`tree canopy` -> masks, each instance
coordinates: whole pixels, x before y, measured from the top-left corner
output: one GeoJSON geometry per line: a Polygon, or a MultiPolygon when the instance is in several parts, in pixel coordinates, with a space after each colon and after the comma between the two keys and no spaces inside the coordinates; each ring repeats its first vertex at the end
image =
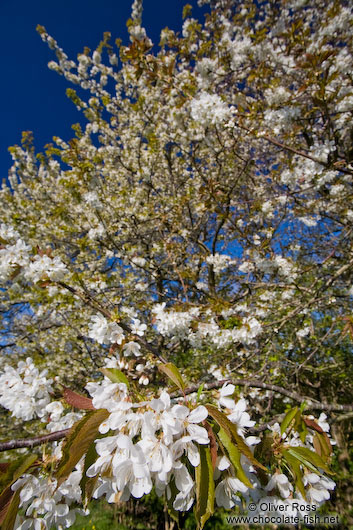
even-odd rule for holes
{"type": "MultiPolygon", "coordinates": [[[[172,463],[161,479],[162,470],[148,468],[159,495],[169,483],[170,512],[190,510],[196,495],[195,514],[201,528],[213,511],[214,495],[219,506],[231,508],[254,495],[274,495],[273,499],[304,499],[313,503],[327,501],[335,483],[328,477],[331,451],[326,414],[333,420],[343,474],[348,470],[349,419],[352,415],[353,180],[352,121],[353,102],[352,11],[347,1],[282,1],[210,0],[205,22],[193,19],[190,6],[185,6],[182,35],[164,28],[157,52],[142,25],[142,4],[135,0],[129,25],[130,43],[126,45],[106,34],[94,52],[86,48],[72,61],[42,26],[37,30],[56,56],[49,66],[75,86],[66,92],[83,116],[68,143],[56,136],[43,153],[36,154],[31,133],[24,132],[22,145],[10,147],[14,163],[0,191],[0,250],[2,366],[0,403],[21,421],[30,420],[28,434],[43,434],[45,421],[52,433],[73,426],[66,442],[52,451],[59,462],[54,474],[59,484],[71,477],[71,488],[81,486],[82,499],[105,494],[109,503],[150,493],[146,468],[135,485],[117,479],[104,482],[105,451],[130,455],[132,466],[151,450],[146,433],[173,448],[172,463]],[[149,415],[173,410],[174,417],[149,430],[129,427],[116,412],[119,403],[131,401],[150,406],[149,415]],[[32,400],[23,405],[24,385],[32,385],[32,400]],[[77,467],[82,456],[88,477],[97,477],[94,486],[77,467]],[[227,458],[228,467],[216,463],[217,455],[227,458]],[[170,393],[158,392],[170,378],[170,393]],[[187,449],[176,439],[189,437],[187,449]],[[255,441],[243,437],[251,433],[261,437],[255,441]],[[80,458],[69,459],[73,446],[80,458]],[[169,402],[184,393],[184,402],[169,402]],[[72,412],[68,405],[91,412],[72,412]],[[82,453],[77,448],[86,437],[82,453]],[[85,386],[93,401],[83,394],[85,386]]],[[[26,480],[36,480],[44,493],[48,485],[29,456],[25,465],[21,459],[14,489],[26,492],[26,480]],[[33,468],[31,479],[19,477],[33,468]]],[[[113,476],[129,473],[116,455],[113,476]]],[[[27,509],[25,494],[13,494],[17,504],[27,509]]],[[[63,522],[45,514],[49,527],[63,522]]],[[[77,491],[69,502],[81,502],[77,491]]],[[[25,524],[36,524],[29,512],[25,524]]]]}

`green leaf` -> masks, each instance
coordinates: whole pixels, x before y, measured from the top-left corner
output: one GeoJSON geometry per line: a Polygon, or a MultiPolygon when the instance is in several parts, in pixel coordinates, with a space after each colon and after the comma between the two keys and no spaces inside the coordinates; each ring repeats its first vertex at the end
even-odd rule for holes
{"type": "Polygon", "coordinates": [[[20,493],[21,489],[18,489],[12,497],[11,502],[10,500],[9,506],[6,512],[6,515],[1,524],[1,529],[4,530],[13,530],[17,514],[20,501],[20,493]]]}
{"type": "Polygon", "coordinates": [[[166,499],[168,510],[168,512],[171,518],[178,523],[179,519],[180,512],[174,509],[173,504],[175,500],[176,495],[180,492],[179,491],[176,486],[174,476],[171,481],[169,483],[170,497],[166,499]]]}
{"type": "Polygon", "coordinates": [[[259,462],[256,459],[253,455],[249,446],[245,442],[243,438],[238,434],[236,425],[231,422],[228,418],[213,405],[205,405],[210,415],[218,424],[225,432],[231,440],[237,447],[242,454],[244,454],[253,465],[267,471],[267,469],[259,462]]]}
{"type": "Polygon", "coordinates": [[[237,478],[243,482],[247,487],[251,488],[253,487],[251,483],[245,473],[242,467],[240,462],[241,454],[239,450],[235,444],[233,444],[231,440],[222,427],[221,427],[217,435],[221,443],[222,448],[225,455],[228,458],[235,469],[236,470],[237,478]]]}
{"type": "Polygon", "coordinates": [[[204,387],[204,383],[202,383],[199,388],[197,394],[196,398],[196,402],[200,401],[199,400],[204,387]]]}
{"type": "Polygon", "coordinates": [[[306,493],[302,478],[303,474],[300,468],[300,462],[286,450],[283,450],[282,453],[283,457],[288,464],[293,475],[295,480],[295,484],[298,489],[305,500],[306,498],[306,493]]]}
{"type": "Polygon", "coordinates": [[[333,474],[333,472],[329,469],[327,465],[321,457],[316,453],[307,448],[303,447],[291,447],[286,449],[290,454],[296,458],[307,467],[316,473],[320,475],[317,468],[322,468],[327,474],[333,474]]]}
{"type": "Polygon", "coordinates": [[[281,435],[283,435],[283,434],[291,423],[298,411],[298,407],[296,406],[288,411],[283,420],[281,424],[281,435]]]}
{"type": "Polygon", "coordinates": [[[179,371],[177,367],[172,363],[165,363],[167,364],[162,364],[158,365],[158,369],[170,378],[173,383],[180,389],[181,389],[183,392],[185,388],[185,384],[179,371]]]}
{"type": "Polygon", "coordinates": [[[99,425],[109,416],[109,412],[103,408],[95,411],[89,412],[71,428],[70,433],[63,448],[63,455],[55,475],[57,479],[61,482],[65,480],[74,468],[81,458],[88,450],[93,441],[99,437],[99,425]]]}
{"type": "Polygon", "coordinates": [[[303,413],[306,407],[306,403],[304,400],[301,404],[300,408],[300,412],[303,413]]]}
{"type": "Polygon", "coordinates": [[[26,472],[34,463],[38,459],[37,455],[30,454],[19,458],[10,463],[6,468],[0,475],[0,503],[1,501],[2,494],[5,489],[10,486],[26,472]]]}
{"type": "Polygon", "coordinates": [[[301,418],[300,424],[296,430],[300,433],[300,439],[304,445],[308,431],[305,423],[301,418]]]}
{"type": "Polygon", "coordinates": [[[82,498],[87,505],[90,500],[93,492],[94,486],[98,478],[98,476],[90,478],[86,476],[87,469],[97,460],[98,456],[96,451],[95,442],[92,442],[86,454],[84,464],[84,468],[81,481],[80,482],[80,486],[82,493],[82,498]]]}
{"type": "Polygon", "coordinates": [[[202,529],[207,521],[214,511],[214,503],[215,491],[212,462],[210,448],[203,445],[199,445],[200,459],[200,464],[195,468],[196,490],[196,506],[195,513],[198,524],[198,528],[202,529]]]}
{"type": "Polygon", "coordinates": [[[190,4],[186,4],[183,8],[182,16],[184,20],[186,18],[191,14],[192,10],[192,6],[190,4]]]}
{"type": "Polygon", "coordinates": [[[111,382],[116,383],[125,383],[129,388],[129,381],[123,372],[118,369],[114,368],[101,368],[101,372],[108,378],[109,378],[111,382]]]}

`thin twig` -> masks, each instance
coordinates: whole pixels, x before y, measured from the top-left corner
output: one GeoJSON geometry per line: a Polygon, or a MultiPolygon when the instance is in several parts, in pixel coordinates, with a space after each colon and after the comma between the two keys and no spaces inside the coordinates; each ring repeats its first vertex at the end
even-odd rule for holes
{"type": "MultiPolygon", "coordinates": [[[[112,319],[112,314],[96,300],[90,293],[86,292],[82,292],[79,290],[70,286],[64,282],[60,281],[56,283],[73,294],[77,296],[83,301],[91,307],[100,312],[105,317],[110,320],[112,319]]],[[[130,327],[122,322],[119,321],[119,326],[126,332],[130,334],[134,335],[134,340],[139,343],[152,353],[152,354],[162,362],[167,364],[167,360],[159,353],[158,349],[137,335],[133,334],[130,327]]]]}
{"type": "Polygon", "coordinates": [[[246,131],[250,134],[254,134],[259,139],[263,139],[282,149],[293,153],[310,160],[323,166],[327,169],[333,169],[340,172],[351,175],[353,174],[353,170],[344,167],[338,166],[340,167],[335,167],[330,164],[310,155],[303,151],[299,150],[281,142],[266,134],[260,135],[254,133],[247,127],[238,123],[237,124],[238,127],[246,131]]]}

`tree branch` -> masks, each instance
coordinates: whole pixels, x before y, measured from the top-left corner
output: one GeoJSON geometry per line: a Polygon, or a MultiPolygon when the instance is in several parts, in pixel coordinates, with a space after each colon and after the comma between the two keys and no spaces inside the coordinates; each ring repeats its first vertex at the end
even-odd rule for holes
{"type": "MultiPolygon", "coordinates": [[[[310,410],[321,410],[331,412],[343,411],[348,412],[353,411],[353,405],[343,404],[328,404],[319,402],[309,397],[302,396],[296,392],[292,392],[288,390],[284,389],[279,386],[262,382],[262,381],[243,379],[227,379],[211,383],[205,383],[204,390],[208,390],[220,388],[225,383],[231,383],[235,385],[254,388],[259,388],[272,391],[284,395],[297,402],[306,404],[306,408],[310,410]]],[[[190,394],[198,391],[199,385],[194,385],[185,389],[185,394],[190,394]]],[[[176,393],[171,394],[171,397],[176,397],[180,395],[177,391],[176,393]]]]}
{"type": "Polygon", "coordinates": [[[305,152],[292,147],[277,140],[267,134],[259,135],[254,134],[253,131],[247,127],[238,123],[237,124],[238,127],[246,131],[250,134],[253,134],[259,139],[263,138],[263,139],[280,148],[286,151],[288,151],[310,160],[325,167],[327,169],[332,169],[346,174],[353,175],[353,170],[347,168],[340,165],[336,167],[315,157],[312,156],[305,152]]]}
{"type": "MultiPolygon", "coordinates": [[[[112,319],[111,313],[96,300],[95,301],[94,297],[87,292],[82,292],[79,290],[70,286],[64,282],[58,281],[56,283],[73,294],[79,297],[83,301],[99,312],[104,316],[110,320],[112,319]]],[[[148,350],[157,358],[163,363],[167,363],[167,360],[159,353],[158,349],[140,337],[133,334],[129,326],[120,321],[119,322],[119,326],[125,331],[130,334],[134,335],[134,339],[148,350]]]]}
{"type": "Polygon", "coordinates": [[[66,437],[70,430],[70,428],[59,431],[53,432],[49,434],[32,438],[12,440],[5,442],[0,442],[0,452],[14,449],[25,448],[32,448],[43,444],[49,442],[58,441],[66,437]]]}
{"type": "MultiPolygon", "coordinates": [[[[302,403],[306,403],[307,409],[312,410],[321,410],[329,412],[334,412],[343,411],[348,413],[334,420],[335,421],[342,421],[353,417],[353,405],[341,404],[328,404],[315,401],[308,397],[302,396],[295,392],[291,392],[276,385],[245,379],[230,379],[204,384],[204,390],[209,390],[221,388],[225,383],[231,383],[235,385],[270,390],[286,396],[295,401],[302,403]]],[[[71,429],[65,429],[50,434],[33,438],[27,439],[12,440],[7,442],[0,443],[0,452],[13,449],[38,446],[48,442],[58,441],[66,437],[71,429]]],[[[179,397],[197,392],[199,385],[188,386],[183,393],[175,392],[171,394],[172,398],[179,397]]],[[[278,417],[257,427],[248,430],[254,434],[267,430],[268,426],[278,421],[278,417]]]]}

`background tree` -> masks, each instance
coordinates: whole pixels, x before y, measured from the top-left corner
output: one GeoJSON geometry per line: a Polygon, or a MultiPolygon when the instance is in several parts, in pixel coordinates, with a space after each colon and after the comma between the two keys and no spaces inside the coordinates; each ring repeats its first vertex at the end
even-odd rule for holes
{"type": "Polygon", "coordinates": [[[348,473],[351,402],[353,316],[351,310],[353,292],[352,125],[352,13],[347,2],[268,2],[212,1],[204,24],[192,18],[186,5],[182,35],[163,29],[158,53],[153,53],[152,44],[141,24],[141,4],[135,1],[129,27],[131,44],[113,46],[107,33],[93,54],[87,48],[72,62],[41,26],[38,31],[57,56],[49,65],[77,87],[66,92],[85,117],[85,125],[74,125],[75,137],[67,143],[56,137],[42,154],[35,154],[30,133],[24,133],[22,146],[11,147],[14,164],[0,194],[3,243],[14,251],[0,251],[2,331],[2,348],[6,362],[30,355],[65,385],[82,389],[87,378],[95,378],[108,353],[121,352],[120,366],[140,384],[161,385],[161,376],[156,369],[156,358],[176,364],[190,385],[232,379],[250,400],[260,425],[285,412],[284,396],[297,403],[305,402],[307,409],[328,412],[336,426],[342,474],[348,473]],[[130,339],[110,340],[98,313],[119,323],[130,339]],[[23,273],[20,258],[30,251],[16,246],[17,233],[34,252],[30,272],[23,273]],[[48,261],[58,260],[48,273],[48,261]]]}

